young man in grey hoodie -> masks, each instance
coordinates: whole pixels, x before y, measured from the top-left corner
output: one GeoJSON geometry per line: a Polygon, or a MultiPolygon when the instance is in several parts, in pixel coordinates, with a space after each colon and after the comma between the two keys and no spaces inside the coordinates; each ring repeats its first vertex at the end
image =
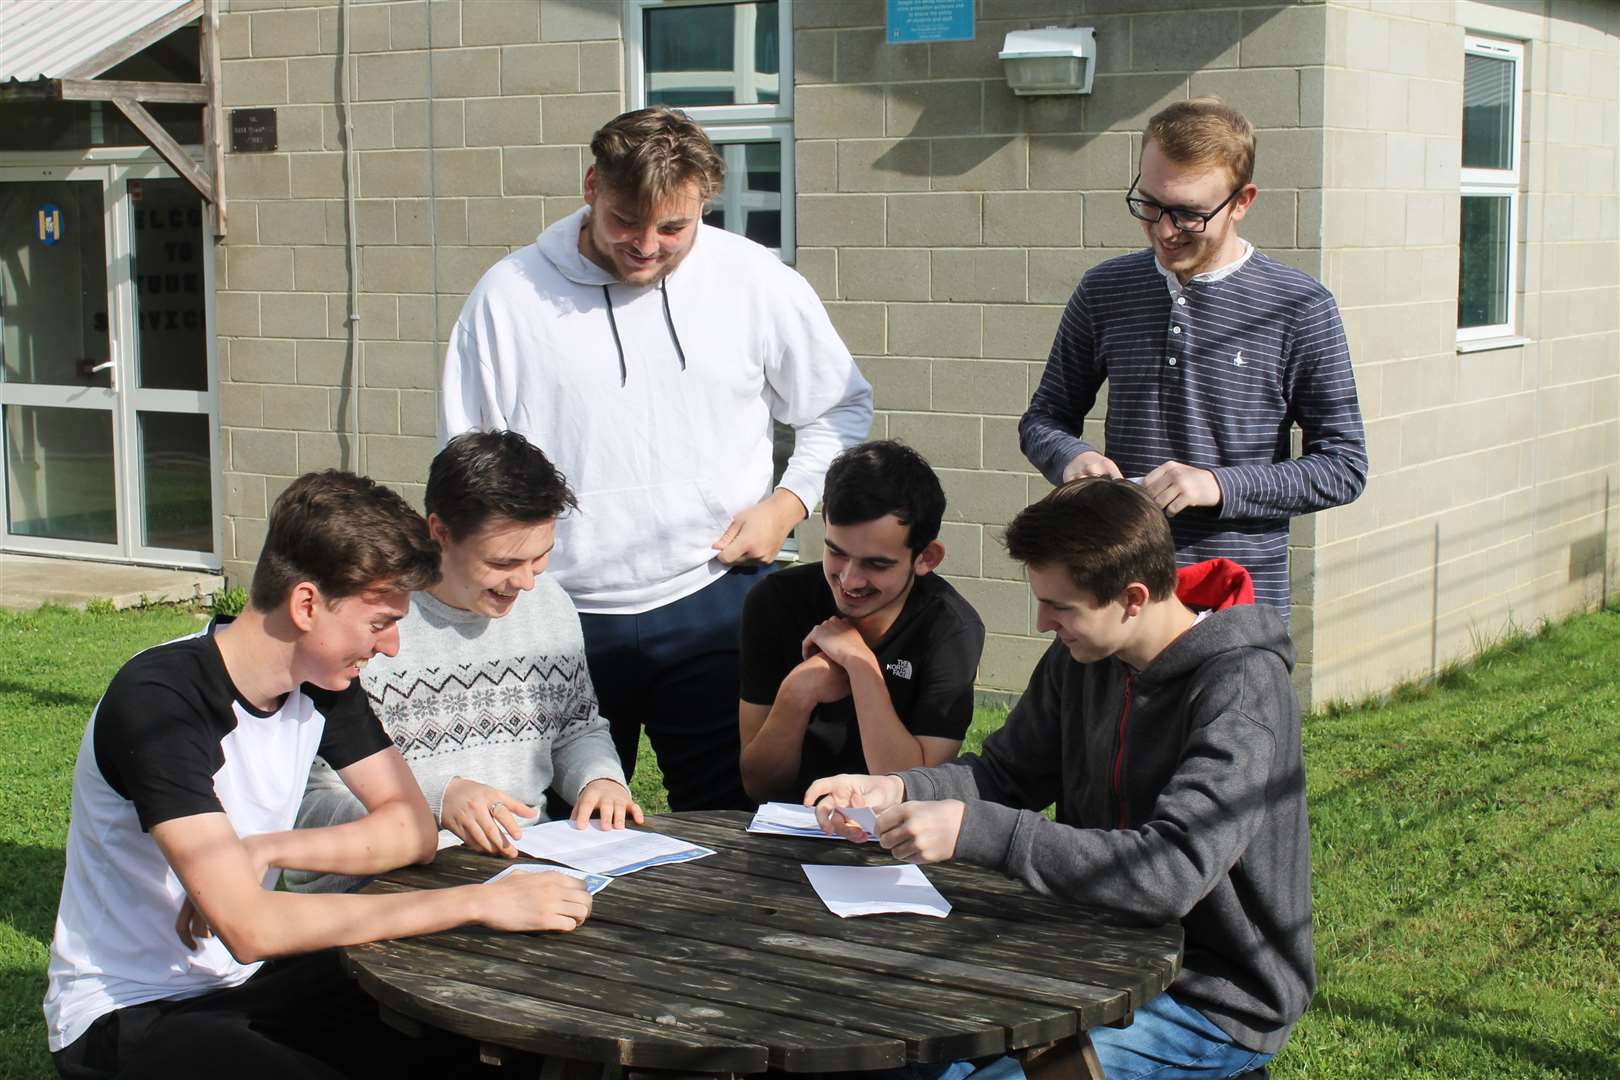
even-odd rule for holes
{"type": "MultiPolygon", "coordinates": [[[[1247,572],[1224,559],[1176,570],[1174,544],[1164,513],[1136,484],[1097,476],[1067,483],[1019,514],[1007,529],[1007,550],[1024,565],[1040,611],[1038,626],[1057,635],[1002,729],[988,737],[981,752],[940,766],[880,777],[845,775],[819,780],[806,793],[827,830],[862,836],[836,809],[861,804],[876,808],[880,844],[900,858],[919,864],[957,858],[997,868],[1056,898],[1125,912],[1152,924],[1180,919],[1185,935],[1185,963],[1168,991],[1137,1011],[1132,1026],[1090,1033],[1108,1080],[1230,1077],[1261,1068],[1282,1046],[1314,992],[1309,849],[1298,701],[1289,679],[1295,653],[1277,612],[1255,604],[1247,572]],[[1056,822],[1040,812],[1056,802],[1056,822]]],[[[1018,1067],[1004,1058],[981,1071],[1014,1075],[1018,1067]]],[[[960,1062],[944,1075],[966,1076],[973,1067],[960,1062]]]]}

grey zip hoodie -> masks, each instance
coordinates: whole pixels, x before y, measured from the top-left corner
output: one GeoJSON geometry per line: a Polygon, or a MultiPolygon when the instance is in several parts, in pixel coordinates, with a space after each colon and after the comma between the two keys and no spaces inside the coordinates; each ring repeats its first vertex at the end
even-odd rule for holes
{"type": "Polygon", "coordinates": [[[1289,678],[1295,655],[1280,618],[1270,608],[1243,605],[1212,613],[1177,639],[1138,674],[1117,659],[1078,664],[1060,642],[1053,643],[1003,727],[987,739],[981,752],[938,767],[902,772],[907,799],[963,799],[967,804],[955,857],[999,869],[1056,898],[1125,912],[1150,924],[1180,919],[1185,935],[1185,964],[1170,989],[1176,997],[1202,1011],[1239,1044],[1262,1053],[1278,1051],[1311,999],[1315,984],[1311,922],[1310,859],[1298,701],[1289,678]],[[1038,812],[1056,802],[1056,823],[1038,812]]]}

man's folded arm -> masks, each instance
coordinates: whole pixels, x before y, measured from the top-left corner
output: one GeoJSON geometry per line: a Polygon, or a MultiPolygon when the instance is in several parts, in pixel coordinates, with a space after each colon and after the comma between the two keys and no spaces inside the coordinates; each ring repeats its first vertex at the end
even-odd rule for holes
{"type": "Polygon", "coordinates": [[[479,894],[472,888],[433,890],[377,896],[346,894],[304,894],[275,891],[262,887],[261,866],[247,842],[238,837],[223,811],[166,820],[154,826],[150,833],[195,906],[237,960],[243,963],[388,938],[428,933],[480,919],[479,894]]]}
{"type": "Polygon", "coordinates": [[[251,837],[247,842],[261,862],[281,869],[365,876],[432,859],[437,847],[438,826],[413,773],[396,747],[389,746],[337,771],[340,778],[365,810],[364,816],[339,824],[313,828],[301,828],[251,837]]]}

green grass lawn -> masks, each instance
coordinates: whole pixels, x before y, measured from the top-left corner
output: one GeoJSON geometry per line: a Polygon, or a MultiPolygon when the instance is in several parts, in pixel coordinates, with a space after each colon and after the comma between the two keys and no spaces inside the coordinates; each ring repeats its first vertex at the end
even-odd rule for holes
{"type": "MultiPolygon", "coordinates": [[[[1338,710],[1308,720],[1305,734],[1313,835],[1319,993],[1272,1072],[1280,1078],[1620,1077],[1620,663],[1620,612],[1585,616],[1493,651],[1473,667],[1450,673],[1435,688],[1405,692],[1381,706],[1338,710]]],[[[36,1080],[52,1077],[39,1009],[49,940],[61,878],[72,765],[87,717],[106,681],[128,655],[197,626],[194,616],[171,611],[88,614],[46,610],[0,617],[0,881],[0,1077],[36,1080]]],[[[664,807],[656,769],[645,746],[635,786],[648,810],[664,807]]],[[[969,745],[1000,723],[1004,713],[980,713],[969,745]]]]}

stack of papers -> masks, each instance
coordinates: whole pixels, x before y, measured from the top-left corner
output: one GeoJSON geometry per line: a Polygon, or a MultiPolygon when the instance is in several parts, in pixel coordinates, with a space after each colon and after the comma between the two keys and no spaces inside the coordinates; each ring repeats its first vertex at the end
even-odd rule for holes
{"type": "MultiPolygon", "coordinates": [[[[748,828],[747,832],[835,840],[841,838],[822,831],[817,823],[815,808],[786,802],[768,802],[759,807],[748,828]]],[[[842,808],[842,813],[851,821],[861,826],[867,833],[869,838],[876,835],[875,814],[871,809],[862,807],[842,808]]]]}
{"type": "Polygon", "coordinates": [[[632,829],[603,830],[595,819],[584,829],[575,829],[571,821],[563,820],[527,826],[521,837],[514,840],[514,846],[529,856],[563,864],[590,873],[613,877],[622,876],[651,866],[695,860],[714,854],[713,850],[660,834],[632,829]]]}
{"type": "Polygon", "coordinates": [[[535,864],[518,864],[502,870],[487,880],[484,884],[491,884],[513,874],[553,872],[576,878],[584,882],[588,893],[592,895],[612,883],[612,878],[605,876],[586,872],[562,866],[535,864]]]}
{"type": "Polygon", "coordinates": [[[874,867],[854,867],[802,864],[802,868],[819,897],[832,913],[844,917],[884,913],[912,913],[944,918],[951,911],[951,905],[926,878],[919,867],[911,864],[874,867]]]}

